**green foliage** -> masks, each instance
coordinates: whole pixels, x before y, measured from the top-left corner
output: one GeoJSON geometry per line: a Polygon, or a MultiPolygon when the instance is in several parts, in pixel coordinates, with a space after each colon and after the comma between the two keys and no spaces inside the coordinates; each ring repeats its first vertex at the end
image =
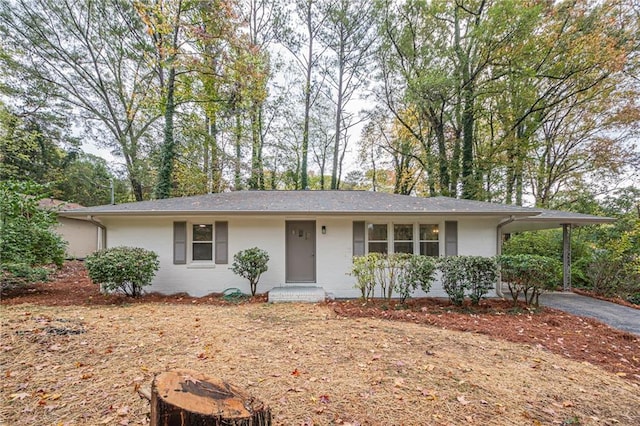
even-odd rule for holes
{"type": "Polygon", "coordinates": [[[364,256],[357,256],[353,257],[353,264],[351,273],[356,279],[355,287],[360,290],[362,299],[367,300],[374,296],[375,284],[376,286],[375,272],[381,255],[378,253],[370,253],[364,256]]]}
{"type": "Polygon", "coordinates": [[[108,291],[120,291],[131,297],[140,296],[143,287],[150,285],[159,267],[158,257],[156,253],[142,248],[120,246],[112,248],[100,250],[87,257],[86,266],[90,277],[94,283],[100,284],[102,289],[108,291]]]}
{"type": "Polygon", "coordinates": [[[26,286],[32,283],[47,281],[49,278],[49,272],[46,268],[40,267],[33,267],[30,265],[23,263],[2,263],[0,273],[0,291],[7,291],[26,286]]]}
{"type": "Polygon", "coordinates": [[[640,219],[635,219],[624,224],[608,227],[613,237],[601,243],[601,249],[597,250],[587,268],[587,274],[591,290],[599,294],[610,297],[617,296],[628,300],[635,298],[640,291],[640,219]],[[618,229],[621,225],[626,225],[626,230],[618,229]]]}
{"type": "Polygon", "coordinates": [[[234,255],[234,261],[231,268],[234,273],[248,280],[249,280],[252,297],[255,296],[257,284],[260,278],[261,274],[268,270],[268,266],[269,256],[267,252],[257,247],[253,247],[239,252],[234,255]]]}
{"type": "Polygon", "coordinates": [[[15,279],[14,286],[20,283],[26,284],[35,281],[41,281],[43,274],[41,270],[36,270],[29,272],[26,268],[32,268],[44,265],[55,264],[59,267],[63,264],[66,244],[53,230],[57,222],[54,213],[39,208],[38,202],[46,196],[45,187],[31,182],[2,181],[0,185],[0,210],[2,214],[0,218],[0,247],[3,283],[8,283],[15,279]]]}
{"type": "Polygon", "coordinates": [[[402,302],[414,291],[419,287],[426,293],[428,293],[435,277],[436,266],[436,262],[433,257],[418,255],[412,255],[406,259],[403,272],[399,278],[395,288],[396,292],[401,296],[402,302]]]}
{"type": "Polygon", "coordinates": [[[105,159],[89,154],[81,154],[67,164],[64,170],[64,176],[55,183],[53,190],[54,197],[67,202],[79,203],[84,206],[91,206],[111,204],[111,194],[110,187],[112,179],[114,184],[114,196],[116,203],[129,201],[130,191],[125,181],[115,178],[109,170],[105,159]]]}
{"type": "Polygon", "coordinates": [[[449,297],[450,301],[457,306],[461,306],[464,300],[466,285],[465,279],[466,273],[463,259],[459,256],[452,256],[450,257],[445,257],[439,261],[439,268],[442,273],[441,279],[443,288],[449,297]]]}
{"type": "Polygon", "coordinates": [[[42,184],[56,181],[63,177],[66,164],[73,158],[75,152],[73,149],[67,152],[59,147],[62,145],[76,144],[75,141],[66,136],[65,123],[58,117],[39,112],[26,115],[20,115],[11,111],[0,102],[0,156],[2,160],[0,168],[0,179],[7,180],[30,180],[42,184]]]}
{"type": "Polygon", "coordinates": [[[456,305],[461,306],[466,295],[468,294],[473,304],[478,304],[486,295],[493,286],[497,277],[497,265],[494,259],[478,256],[452,256],[444,258],[439,261],[439,268],[442,272],[442,282],[443,288],[448,295],[451,302],[456,305]]]}
{"type": "Polygon", "coordinates": [[[367,300],[374,296],[375,288],[380,288],[381,297],[387,300],[391,299],[394,291],[398,293],[403,303],[419,286],[424,291],[428,293],[435,275],[436,263],[431,257],[399,253],[385,255],[378,253],[370,253],[366,255],[354,257],[351,274],[356,277],[355,287],[360,290],[363,299],[367,300]]]}
{"type": "MultiPolygon", "coordinates": [[[[563,250],[563,239],[562,230],[556,229],[532,231],[512,235],[504,244],[503,249],[503,254],[510,255],[519,255],[517,254],[543,256],[561,261],[563,250]]],[[[584,286],[587,280],[586,275],[586,269],[593,253],[593,243],[589,234],[590,230],[578,228],[573,230],[571,238],[572,284],[578,286],[584,286]]]]}
{"type": "Polygon", "coordinates": [[[522,293],[527,304],[537,306],[539,295],[546,290],[553,290],[558,286],[562,278],[562,263],[556,259],[538,255],[517,254],[515,255],[502,255],[497,258],[499,264],[501,268],[502,281],[508,283],[509,288],[514,304],[518,299],[522,293]]]}
{"type": "Polygon", "coordinates": [[[46,280],[48,275],[47,270],[39,266],[53,264],[60,267],[64,261],[65,248],[66,244],[59,235],[53,231],[57,223],[54,213],[38,208],[38,202],[46,196],[45,187],[31,182],[2,181],[0,185],[0,250],[2,256],[0,260],[1,277],[0,286],[2,290],[6,290],[24,286],[36,282],[46,280]]]}
{"type": "Polygon", "coordinates": [[[472,303],[477,305],[495,285],[498,273],[497,262],[492,258],[477,256],[464,256],[465,260],[467,285],[468,293],[472,303]]]}
{"type": "Polygon", "coordinates": [[[404,271],[406,263],[410,255],[399,253],[394,253],[392,254],[382,255],[378,257],[378,261],[375,270],[375,275],[377,284],[380,288],[382,297],[388,300],[392,299],[393,292],[402,280],[402,275],[404,271]]]}

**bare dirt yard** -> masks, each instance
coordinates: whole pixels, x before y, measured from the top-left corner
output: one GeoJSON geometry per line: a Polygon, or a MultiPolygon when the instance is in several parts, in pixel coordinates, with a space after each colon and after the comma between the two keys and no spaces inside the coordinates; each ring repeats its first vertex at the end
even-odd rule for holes
{"type": "Polygon", "coordinates": [[[9,425],[51,425],[148,424],[149,402],[138,395],[137,390],[150,384],[155,374],[175,368],[191,368],[243,387],[271,407],[276,425],[480,425],[600,424],[640,425],[640,341],[636,336],[611,329],[597,322],[548,309],[534,312],[499,301],[487,302],[482,308],[453,310],[446,302],[430,299],[413,300],[407,309],[350,301],[313,305],[264,303],[261,298],[238,304],[225,302],[216,296],[201,298],[150,295],[133,303],[116,296],[102,296],[89,281],[80,263],[69,263],[53,282],[39,284],[31,291],[3,296],[1,311],[0,375],[0,422],[9,425]]]}

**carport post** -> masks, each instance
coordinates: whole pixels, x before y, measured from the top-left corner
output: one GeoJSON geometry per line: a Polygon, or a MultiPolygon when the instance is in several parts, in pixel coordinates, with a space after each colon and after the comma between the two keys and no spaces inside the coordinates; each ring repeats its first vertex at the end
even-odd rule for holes
{"type": "Polygon", "coordinates": [[[571,291],[571,224],[562,224],[563,230],[563,291],[571,291]]]}

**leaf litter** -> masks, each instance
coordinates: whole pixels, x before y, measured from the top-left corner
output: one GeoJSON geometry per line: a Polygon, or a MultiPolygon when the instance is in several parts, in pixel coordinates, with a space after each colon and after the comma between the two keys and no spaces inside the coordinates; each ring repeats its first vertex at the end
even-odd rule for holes
{"type": "Polygon", "coordinates": [[[147,424],[150,403],[136,394],[140,386],[149,386],[155,374],[175,368],[194,369],[246,388],[252,395],[270,405],[277,425],[380,424],[550,424],[577,417],[584,424],[640,424],[640,390],[637,384],[587,363],[575,362],[535,346],[511,343],[479,334],[451,331],[427,325],[373,318],[347,318],[336,314],[330,305],[254,304],[235,306],[210,306],[159,304],[135,304],[130,306],[58,307],[26,305],[2,306],[2,341],[7,350],[0,351],[3,373],[1,416],[7,424],[101,424],[147,424]],[[61,319],[83,326],[83,334],[55,334],[33,332],[61,319]],[[49,323],[41,323],[37,318],[50,318],[49,323]],[[209,354],[205,360],[198,356],[202,352],[209,354]]]}
{"type": "Polygon", "coordinates": [[[508,303],[494,300],[475,311],[457,310],[435,299],[412,300],[399,311],[397,306],[346,301],[317,305],[267,305],[264,295],[242,301],[239,305],[223,301],[217,294],[195,299],[181,294],[169,296],[150,294],[134,301],[115,295],[102,295],[88,279],[81,262],[68,262],[54,281],[2,297],[0,423],[16,425],[45,424],[148,424],[149,402],[137,393],[148,388],[155,374],[174,368],[191,368],[246,388],[251,394],[271,406],[276,425],[483,424],[640,424],[640,343],[638,337],[615,330],[595,321],[548,309],[537,312],[508,313],[508,303]]]}

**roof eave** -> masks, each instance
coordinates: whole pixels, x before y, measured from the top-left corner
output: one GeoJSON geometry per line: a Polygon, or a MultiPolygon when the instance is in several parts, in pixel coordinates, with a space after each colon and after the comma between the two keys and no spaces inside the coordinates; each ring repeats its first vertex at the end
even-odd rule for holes
{"type": "Polygon", "coordinates": [[[156,216],[160,217],[181,216],[241,215],[245,216],[266,215],[270,216],[283,215],[305,215],[328,216],[411,216],[419,215],[436,216],[446,215],[461,216],[505,217],[514,216],[521,218],[527,218],[540,213],[536,211],[532,212],[492,211],[488,212],[472,211],[368,211],[298,211],[294,210],[270,211],[264,211],[260,210],[254,211],[222,210],[218,211],[206,210],[155,211],[121,211],[63,211],[59,212],[59,216],[71,218],[81,218],[93,216],[107,217],[130,216],[156,216]]]}

